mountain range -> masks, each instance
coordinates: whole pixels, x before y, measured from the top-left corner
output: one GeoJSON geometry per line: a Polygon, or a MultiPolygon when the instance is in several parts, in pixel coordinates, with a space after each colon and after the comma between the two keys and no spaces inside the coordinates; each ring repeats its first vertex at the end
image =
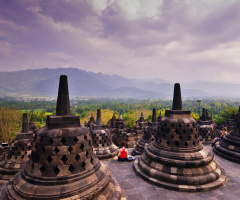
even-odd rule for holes
{"type": "MultiPolygon", "coordinates": [[[[128,79],[118,75],[109,75],[101,73],[87,72],[87,71],[75,68],[65,68],[51,69],[46,68],[42,69],[31,69],[12,72],[0,72],[0,97],[12,96],[13,97],[56,97],[59,80],[60,75],[64,74],[68,76],[69,88],[70,97],[98,97],[121,98],[151,98],[155,99],[160,98],[171,99],[173,92],[173,83],[163,79],[141,80],[143,79],[128,79]]],[[[198,82],[189,84],[188,83],[182,84],[182,98],[196,98],[219,97],[240,97],[240,93],[238,93],[240,86],[239,84],[231,84],[208,82],[198,82]]]]}

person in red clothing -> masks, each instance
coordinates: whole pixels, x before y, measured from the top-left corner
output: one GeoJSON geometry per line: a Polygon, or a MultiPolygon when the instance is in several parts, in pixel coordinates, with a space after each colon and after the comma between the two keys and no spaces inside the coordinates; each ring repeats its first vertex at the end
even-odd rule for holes
{"type": "Polygon", "coordinates": [[[122,147],[119,151],[118,161],[127,161],[128,159],[127,158],[128,154],[128,150],[124,147],[126,147],[126,144],[123,140],[122,145],[122,147]]]}

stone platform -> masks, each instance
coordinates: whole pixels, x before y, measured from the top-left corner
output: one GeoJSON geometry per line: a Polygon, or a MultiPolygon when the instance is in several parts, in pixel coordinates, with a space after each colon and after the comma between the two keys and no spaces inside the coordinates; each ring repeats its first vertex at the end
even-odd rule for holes
{"type": "MultiPolygon", "coordinates": [[[[240,193],[239,189],[240,181],[240,166],[238,163],[232,162],[222,158],[215,154],[214,153],[214,158],[225,170],[227,174],[228,179],[226,184],[218,189],[206,192],[189,193],[185,192],[180,192],[164,189],[153,185],[144,180],[137,176],[133,169],[133,162],[119,162],[113,159],[109,160],[102,160],[102,162],[109,166],[111,170],[113,175],[120,185],[122,189],[126,194],[127,200],[190,200],[201,200],[205,199],[212,200],[236,200],[240,199],[240,193]]],[[[212,147],[209,145],[205,146],[212,152],[212,147]]],[[[127,150],[131,153],[132,148],[127,150]]],[[[0,191],[2,190],[3,186],[0,186],[0,191]]]]}
{"type": "MultiPolygon", "coordinates": [[[[115,160],[107,160],[102,162],[108,165],[111,170],[114,177],[116,178],[122,189],[124,189],[128,200],[190,200],[200,200],[204,199],[215,200],[236,200],[240,199],[240,193],[239,189],[240,181],[240,165],[236,163],[226,160],[214,154],[214,158],[225,170],[227,174],[227,184],[215,190],[204,192],[191,193],[174,191],[161,188],[153,185],[142,179],[135,174],[133,170],[133,162],[119,162],[115,160]]],[[[208,145],[204,146],[212,152],[212,146],[208,145]]],[[[131,153],[132,148],[127,150],[131,153]]]]}

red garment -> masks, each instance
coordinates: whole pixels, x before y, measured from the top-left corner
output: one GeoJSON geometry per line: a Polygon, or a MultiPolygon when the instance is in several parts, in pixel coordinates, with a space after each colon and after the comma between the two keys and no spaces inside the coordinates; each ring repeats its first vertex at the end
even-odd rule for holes
{"type": "Polygon", "coordinates": [[[122,158],[123,159],[127,157],[127,152],[123,146],[120,156],[120,158],[122,158]]]}

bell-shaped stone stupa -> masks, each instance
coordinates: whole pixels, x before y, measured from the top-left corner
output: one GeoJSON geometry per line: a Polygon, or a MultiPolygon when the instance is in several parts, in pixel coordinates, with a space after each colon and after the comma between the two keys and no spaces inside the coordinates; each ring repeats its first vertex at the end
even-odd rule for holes
{"type": "Polygon", "coordinates": [[[143,134],[144,132],[145,127],[147,127],[148,123],[144,118],[143,112],[142,112],[140,117],[139,120],[136,121],[134,128],[134,132],[137,134],[143,134]]]}
{"type": "Polygon", "coordinates": [[[227,159],[235,162],[240,163],[240,106],[239,108],[239,112],[235,115],[234,120],[234,130],[225,136],[223,138],[220,142],[215,144],[214,151],[216,153],[220,156],[227,159]]]}
{"type": "Polygon", "coordinates": [[[132,152],[133,155],[141,155],[143,152],[146,145],[147,145],[155,139],[155,137],[157,130],[158,122],[156,116],[156,109],[153,109],[152,120],[145,129],[144,133],[143,138],[139,141],[138,142],[134,148],[132,152]]]}
{"type": "Polygon", "coordinates": [[[90,130],[95,123],[96,125],[96,122],[94,118],[93,114],[91,114],[90,120],[84,125],[89,128],[90,130]]]}
{"type": "Polygon", "coordinates": [[[166,110],[165,115],[161,120],[158,129],[156,139],[146,147],[143,154],[134,161],[134,168],[137,174],[145,180],[153,184],[169,189],[189,192],[206,191],[215,189],[225,184],[226,182],[226,176],[224,171],[216,161],[214,161],[212,153],[202,145],[198,138],[198,130],[196,121],[191,118],[190,111],[186,111],[182,110],[182,106],[180,84],[176,83],[174,89],[174,94],[172,110],[166,110]]]}
{"type": "Polygon", "coordinates": [[[92,137],[93,142],[93,146],[94,152],[99,159],[104,159],[111,158],[117,155],[119,150],[117,146],[112,142],[112,137],[109,129],[106,129],[103,124],[102,126],[101,119],[101,111],[99,108],[97,111],[97,120],[96,124],[93,124],[91,129],[90,130],[92,137]]]}
{"type": "Polygon", "coordinates": [[[22,171],[16,175],[12,181],[7,185],[4,200],[14,200],[33,199],[37,200],[78,199],[121,199],[121,189],[116,181],[112,176],[109,168],[97,159],[93,152],[92,142],[89,130],[85,127],[80,125],[79,117],[70,114],[70,107],[68,91],[67,76],[63,75],[60,78],[56,111],[56,115],[48,116],[46,126],[38,130],[34,141],[30,160],[22,171]]]}
{"type": "Polygon", "coordinates": [[[33,140],[33,132],[29,130],[29,126],[28,122],[27,113],[24,113],[23,116],[22,127],[22,131],[17,133],[16,137],[11,144],[10,147],[7,159],[6,159],[1,163],[0,168],[0,184],[5,184],[12,178],[13,178],[16,173],[24,167],[29,160],[29,159],[31,152],[32,147],[31,144],[33,140]]]}
{"type": "Polygon", "coordinates": [[[213,139],[217,136],[216,135],[215,127],[211,119],[208,115],[207,109],[203,108],[202,111],[202,115],[200,119],[198,120],[199,138],[204,144],[208,144],[212,143],[213,139]]]}

